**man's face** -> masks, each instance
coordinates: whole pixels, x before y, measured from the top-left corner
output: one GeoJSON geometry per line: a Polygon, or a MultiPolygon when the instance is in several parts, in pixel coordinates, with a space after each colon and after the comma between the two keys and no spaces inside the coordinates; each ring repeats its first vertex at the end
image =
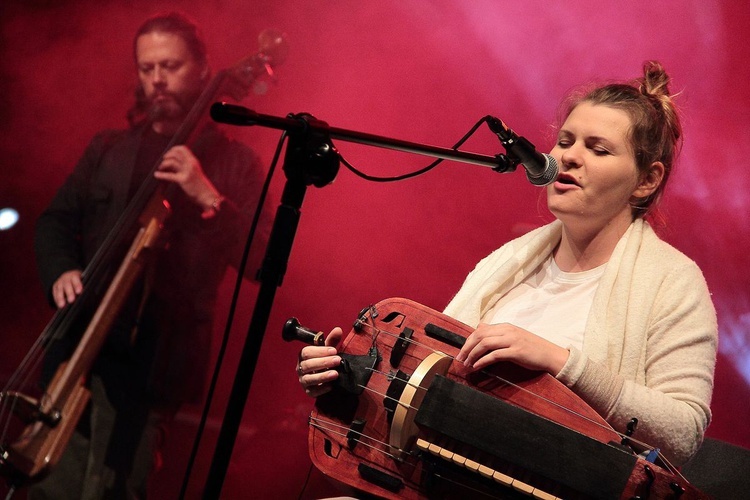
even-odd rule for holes
{"type": "Polygon", "coordinates": [[[163,32],[151,32],[138,37],[136,41],[136,59],[138,75],[147,100],[150,104],[149,114],[154,121],[179,121],[187,114],[202,89],[202,77],[207,69],[196,61],[190,52],[184,40],[179,35],[163,32]]]}

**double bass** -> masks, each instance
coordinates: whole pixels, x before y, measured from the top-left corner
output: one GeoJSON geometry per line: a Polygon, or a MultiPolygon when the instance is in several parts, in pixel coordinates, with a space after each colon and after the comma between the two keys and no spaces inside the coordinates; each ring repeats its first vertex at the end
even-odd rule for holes
{"type": "MultiPolygon", "coordinates": [[[[0,394],[0,474],[6,478],[12,493],[18,487],[43,477],[57,464],[87,405],[90,395],[86,379],[111,327],[124,306],[133,288],[164,244],[164,228],[170,213],[169,197],[175,185],[156,180],[152,175],[161,162],[161,157],[82,273],[84,291],[73,303],[57,311],[0,394]],[[44,354],[55,341],[80,335],[70,358],[60,365],[49,383],[39,395],[34,394],[34,386],[44,354]]],[[[272,30],[265,30],[258,35],[260,50],[229,68],[217,72],[206,86],[172,138],[164,153],[176,145],[188,144],[212,102],[224,96],[240,101],[253,85],[263,85],[262,77],[273,78],[273,66],[282,63],[288,49],[282,34],[272,30]]]]}
{"type": "MultiPolygon", "coordinates": [[[[318,398],[309,417],[308,445],[313,465],[355,496],[362,493],[388,499],[459,498],[535,498],[549,500],[565,498],[672,499],[707,498],[666,462],[635,450],[638,443],[630,435],[621,435],[580,398],[548,373],[531,371],[511,363],[499,363],[484,371],[470,372],[463,364],[452,361],[473,329],[456,320],[408,299],[390,298],[363,309],[339,349],[342,362],[334,390],[318,398]]],[[[323,346],[323,334],[301,326],[296,318],[289,319],[283,329],[284,340],[299,340],[323,346]]]]}

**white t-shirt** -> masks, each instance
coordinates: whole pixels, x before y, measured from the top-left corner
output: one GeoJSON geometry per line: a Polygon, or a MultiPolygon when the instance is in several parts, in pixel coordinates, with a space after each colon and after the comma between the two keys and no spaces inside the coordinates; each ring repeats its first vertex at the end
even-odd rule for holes
{"type": "Polygon", "coordinates": [[[518,285],[501,298],[485,316],[482,321],[489,324],[508,323],[527,330],[561,347],[567,348],[573,346],[582,351],[585,326],[595,293],[606,264],[584,272],[562,272],[551,256],[523,282],[518,285]]]}

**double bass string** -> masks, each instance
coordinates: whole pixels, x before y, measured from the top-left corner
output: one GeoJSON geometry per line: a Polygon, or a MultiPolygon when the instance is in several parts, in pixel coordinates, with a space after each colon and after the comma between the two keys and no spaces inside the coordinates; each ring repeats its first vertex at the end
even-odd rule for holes
{"type": "MultiPolygon", "coordinates": [[[[192,136],[208,106],[220,91],[239,100],[245,95],[251,84],[263,75],[273,76],[271,66],[282,62],[286,54],[286,45],[283,36],[265,30],[259,38],[261,50],[255,54],[238,62],[234,67],[219,71],[204,88],[188,112],[166,148],[103,241],[89,263],[81,273],[81,279],[84,289],[74,302],[56,311],[47,326],[36,340],[0,394],[0,450],[4,455],[0,459],[7,458],[6,445],[16,445],[7,441],[12,414],[18,413],[24,421],[23,440],[37,439],[41,425],[54,426],[67,416],[58,414],[70,397],[71,381],[88,375],[92,353],[91,344],[83,345],[83,339],[71,339],[76,345],[72,356],[81,362],[68,365],[63,373],[59,370],[44,390],[41,385],[34,392],[44,391],[38,400],[20,392],[29,386],[32,377],[38,372],[45,355],[54,340],[61,339],[80,321],[82,335],[87,335],[94,321],[103,310],[102,302],[110,294],[129,293],[130,289],[113,289],[110,283],[123,268],[123,258],[129,256],[128,243],[138,241],[144,230],[138,219],[148,214],[149,204],[162,203],[169,209],[169,198],[175,188],[173,184],[157,180],[153,175],[158,168],[166,151],[178,144],[186,144],[192,136]],[[91,313],[89,318],[80,313],[91,313]]],[[[114,306],[105,322],[120,311],[114,306]]],[[[163,216],[153,218],[149,223],[165,220],[163,216]]],[[[66,423],[73,425],[78,421],[75,417],[66,423]]],[[[149,124],[153,117],[146,117],[145,126],[149,124]]],[[[96,339],[102,334],[100,329],[96,339]]]]}
{"type": "MultiPolygon", "coordinates": [[[[115,259],[122,250],[126,237],[132,233],[138,218],[151,198],[159,187],[169,187],[154,178],[153,174],[158,168],[163,157],[163,153],[154,165],[113,227],[109,232],[90,262],[81,273],[81,279],[84,289],[83,293],[71,304],[55,312],[49,323],[36,340],[16,370],[9,379],[0,396],[0,424],[2,428],[0,435],[0,443],[5,443],[17,398],[8,396],[13,392],[19,392],[29,387],[31,378],[36,374],[44,357],[52,342],[63,337],[94,299],[100,298],[103,282],[111,271],[115,259]]],[[[164,153],[174,146],[187,141],[206,107],[214,98],[216,93],[226,76],[226,71],[220,71],[204,89],[169,142],[164,153]]],[[[47,389],[36,404],[41,407],[49,394],[47,389]]]]}
{"type": "Polygon", "coordinates": [[[67,331],[82,306],[82,301],[77,301],[67,307],[55,312],[51,321],[36,340],[29,351],[24,357],[19,366],[9,379],[0,395],[2,402],[0,406],[0,421],[3,427],[0,437],[0,443],[5,443],[13,413],[18,399],[14,397],[10,397],[12,392],[24,390],[29,387],[31,378],[37,371],[52,340],[60,335],[56,332],[67,331]]]}

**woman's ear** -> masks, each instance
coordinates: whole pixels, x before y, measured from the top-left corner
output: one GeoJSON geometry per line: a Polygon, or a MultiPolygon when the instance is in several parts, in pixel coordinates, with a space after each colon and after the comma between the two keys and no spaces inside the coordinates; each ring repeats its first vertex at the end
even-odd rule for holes
{"type": "Polygon", "coordinates": [[[641,174],[638,185],[636,187],[632,195],[635,199],[645,199],[656,191],[664,178],[665,168],[662,162],[657,161],[657,162],[652,163],[647,172],[641,174]]]}

